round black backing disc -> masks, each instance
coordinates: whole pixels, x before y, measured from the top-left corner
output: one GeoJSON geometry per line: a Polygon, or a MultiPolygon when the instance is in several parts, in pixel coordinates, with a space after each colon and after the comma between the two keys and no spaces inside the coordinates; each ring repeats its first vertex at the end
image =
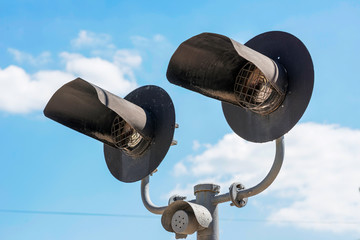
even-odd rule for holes
{"type": "Polygon", "coordinates": [[[272,59],[281,65],[286,69],[288,78],[288,85],[287,94],[281,106],[273,112],[267,115],[262,115],[229,103],[222,102],[223,111],[226,119],[233,131],[241,137],[249,141],[256,142],[264,142],[271,141],[280,137],[288,132],[299,121],[306,109],[311,97],[314,83],[314,71],[311,57],[305,45],[297,38],[289,33],[277,31],[262,33],[248,41],[245,45],[259,52],[272,59]]]}
{"type": "Polygon", "coordinates": [[[105,159],[108,167],[113,176],[119,180],[125,182],[134,182],[142,179],[152,173],[160,164],[167,153],[173,139],[175,124],[175,112],[172,100],[165,90],[159,87],[150,85],[138,88],[126,96],[125,99],[141,107],[150,115],[154,129],[154,135],[150,145],[140,157],[132,157],[128,155],[121,150],[104,144],[104,149],[105,159]]]}

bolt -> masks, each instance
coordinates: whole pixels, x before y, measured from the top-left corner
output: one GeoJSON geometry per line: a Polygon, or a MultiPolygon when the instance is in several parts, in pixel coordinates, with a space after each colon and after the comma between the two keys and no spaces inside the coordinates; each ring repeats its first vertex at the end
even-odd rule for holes
{"type": "Polygon", "coordinates": [[[244,185],[240,184],[237,184],[236,187],[239,191],[240,190],[244,189],[244,185]]]}

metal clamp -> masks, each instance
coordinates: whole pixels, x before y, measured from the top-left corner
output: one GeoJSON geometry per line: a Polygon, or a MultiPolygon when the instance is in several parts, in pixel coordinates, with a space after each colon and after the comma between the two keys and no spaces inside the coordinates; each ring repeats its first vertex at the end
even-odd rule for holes
{"type": "Polygon", "coordinates": [[[182,200],[186,200],[187,197],[185,196],[183,196],[176,194],[174,195],[173,195],[169,198],[168,202],[168,206],[169,205],[176,201],[182,200]]]}
{"type": "Polygon", "coordinates": [[[248,198],[244,198],[238,199],[238,193],[244,189],[245,189],[245,186],[243,184],[236,182],[230,186],[229,191],[231,202],[232,200],[231,206],[235,206],[239,208],[244,207],[247,203],[248,198]]]}

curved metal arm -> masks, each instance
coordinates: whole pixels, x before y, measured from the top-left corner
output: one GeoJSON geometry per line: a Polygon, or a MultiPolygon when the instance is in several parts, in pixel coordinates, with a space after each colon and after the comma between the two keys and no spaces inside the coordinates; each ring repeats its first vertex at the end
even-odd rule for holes
{"type": "Polygon", "coordinates": [[[149,176],[148,176],[141,180],[141,195],[143,203],[146,209],[152,213],[161,215],[165,210],[167,206],[159,207],[153,204],[150,198],[149,189],[149,176]]]}
{"type": "MultiPolygon", "coordinates": [[[[274,161],[272,166],[269,172],[265,178],[258,184],[255,186],[251,188],[240,190],[237,192],[236,199],[242,199],[256,195],[260,193],[270,186],[273,182],[277,176],[281,168],[283,162],[284,156],[284,136],[281,137],[277,139],[276,140],[276,152],[274,161]]],[[[225,194],[219,195],[214,198],[213,203],[217,204],[229,201],[231,201],[231,197],[229,192],[225,194]]]]}

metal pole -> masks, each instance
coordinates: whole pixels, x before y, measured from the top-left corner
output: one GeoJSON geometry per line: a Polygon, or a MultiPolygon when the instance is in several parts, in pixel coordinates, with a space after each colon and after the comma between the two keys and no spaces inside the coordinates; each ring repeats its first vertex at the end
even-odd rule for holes
{"type": "MultiPolygon", "coordinates": [[[[270,186],[276,178],[278,174],[280,171],[284,158],[284,136],[281,137],[277,139],[276,140],[276,151],[273,164],[269,172],[266,176],[260,183],[253,187],[241,190],[238,191],[236,197],[237,199],[241,199],[253,196],[259,194],[270,186]]],[[[219,195],[214,198],[214,203],[221,203],[226,202],[231,200],[231,196],[230,193],[224,193],[226,194],[219,195]]]]}
{"type": "Polygon", "coordinates": [[[230,186],[229,193],[218,195],[220,191],[220,186],[212,183],[198,184],[194,188],[195,199],[190,201],[182,201],[186,198],[176,195],[172,196],[169,201],[169,206],[164,206],[160,207],[153,204],[150,198],[149,189],[149,176],[145,177],[141,182],[141,195],[144,206],[151,212],[155,214],[162,214],[162,224],[165,229],[170,232],[174,232],[176,239],[185,238],[189,234],[193,234],[196,230],[197,234],[197,240],[219,240],[219,227],[218,204],[230,201],[237,207],[244,207],[247,201],[247,197],[250,197],[260,193],[270,186],[277,176],[283,163],[284,155],[284,138],[282,137],[276,139],[276,150],[274,162],[269,172],[261,182],[255,186],[245,190],[241,183],[234,183],[230,186]],[[173,217],[177,214],[183,214],[186,220],[181,220],[185,229],[175,229],[172,225],[173,217]]]}
{"type": "Polygon", "coordinates": [[[165,206],[159,207],[153,204],[150,198],[149,189],[149,176],[148,176],[141,180],[141,195],[143,203],[147,210],[155,214],[159,214],[161,215],[165,210],[167,206],[165,206]]]}
{"type": "Polygon", "coordinates": [[[209,227],[202,230],[197,231],[197,240],[218,240],[219,238],[219,225],[218,208],[218,204],[213,202],[214,197],[220,192],[220,186],[213,184],[199,184],[194,187],[194,191],[196,198],[196,204],[197,204],[201,205],[207,208],[210,213],[212,217],[212,221],[209,226],[209,227]]]}

